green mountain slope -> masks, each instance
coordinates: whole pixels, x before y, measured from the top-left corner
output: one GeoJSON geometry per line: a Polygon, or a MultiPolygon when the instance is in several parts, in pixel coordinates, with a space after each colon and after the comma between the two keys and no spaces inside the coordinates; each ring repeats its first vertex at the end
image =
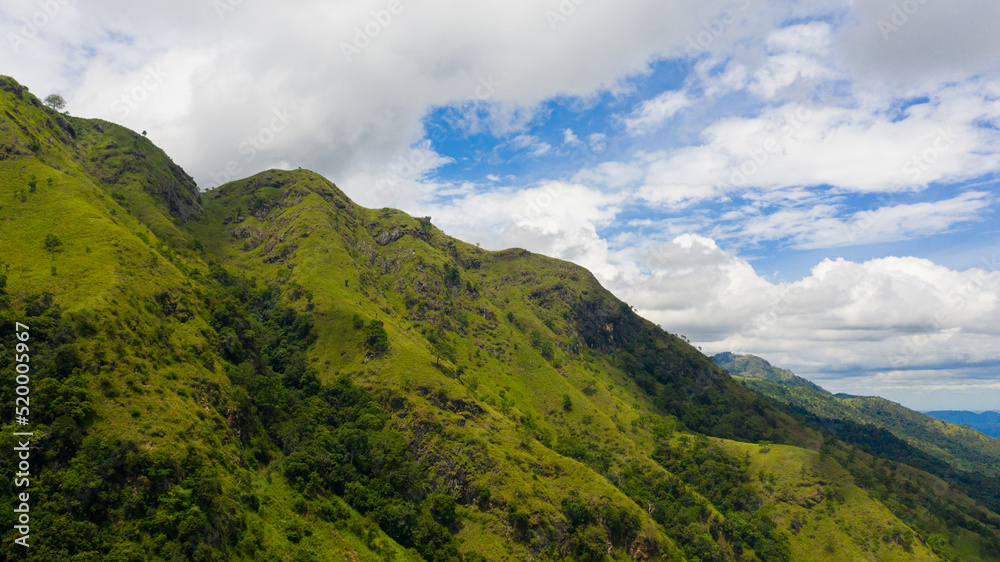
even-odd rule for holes
{"type": "Polygon", "coordinates": [[[973,430],[940,420],[879,397],[858,397],[832,394],[786,370],[777,378],[753,368],[745,367],[767,362],[752,355],[735,356],[725,352],[714,357],[718,364],[733,375],[745,381],[749,387],[781,401],[801,407],[819,417],[876,425],[885,428],[898,438],[960,470],[975,471],[992,476],[1000,474],[1000,440],[990,438],[973,430]]]}
{"type": "Polygon", "coordinates": [[[753,390],[787,404],[797,413],[831,431],[840,438],[859,445],[876,454],[926,470],[961,488],[994,509],[1000,508],[1000,488],[995,481],[1000,467],[1000,440],[993,439],[967,427],[958,426],[906,408],[883,398],[834,395],[818,387],[807,387],[801,378],[787,372],[777,381],[768,373],[755,368],[741,369],[747,365],[758,365],[764,360],[751,356],[738,356],[740,361],[734,361],[734,355],[727,353],[714,356],[717,362],[753,390]]]}
{"type": "Polygon", "coordinates": [[[808,380],[797,376],[791,371],[773,366],[762,358],[752,355],[741,355],[728,352],[722,352],[711,357],[715,363],[731,374],[747,378],[766,380],[786,386],[796,386],[824,392],[822,388],[808,380]]]}
{"type": "MultiPolygon", "coordinates": [[[[1000,516],[928,472],[870,455],[821,431],[735,381],[689,344],[637,316],[579,266],[520,250],[489,252],[448,237],[425,218],[354,205],[335,185],[310,171],[269,171],[198,195],[188,177],[144,137],[110,124],[50,112],[12,79],[0,77],[0,365],[30,354],[31,549],[18,546],[12,511],[0,513],[4,558],[33,560],[835,560],[990,559],[1000,552],[1000,516]],[[27,350],[17,348],[14,322],[30,326],[27,350]]],[[[13,369],[0,373],[0,398],[9,413],[17,406],[13,369]]],[[[18,426],[4,418],[0,441],[12,451],[18,426]]],[[[5,478],[0,494],[11,499],[23,489],[5,478]]],[[[0,457],[5,474],[15,473],[14,458],[0,457]]]]}
{"type": "MultiPolygon", "coordinates": [[[[168,157],[133,132],[98,122],[62,117],[47,110],[11,78],[0,78],[0,186],[0,319],[4,325],[0,362],[13,368],[15,355],[14,321],[28,326],[27,355],[31,366],[30,425],[35,433],[28,490],[4,479],[4,498],[27,491],[32,499],[30,550],[15,544],[11,511],[4,514],[3,558],[28,560],[111,559],[126,560],[213,559],[212,551],[229,544],[229,554],[261,550],[286,559],[311,542],[318,556],[377,560],[394,551],[405,557],[404,549],[338,500],[319,505],[325,519],[306,521],[279,470],[246,470],[247,460],[231,423],[241,396],[218,362],[205,284],[197,276],[208,271],[170,215],[170,202],[193,199],[181,181],[170,181],[159,191],[145,189],[164,178],[178,178],[168,157]],[[131,136],[155,168],[152,174],[139,165],[131,183],[114,172],[121,159],[92,159],[87,143],[98,144],[102,133],[111,144],[131,136]]],[[[13,370],[4,369],[2,400],[7,412],[15,410],[13,370]]],[[[12,432],[25,429],[5,418],[3,433],[4,448],[16,446],[12,432]]],[[[14,475],[13,456],[2,459],[4,473],[14,475]]]]}

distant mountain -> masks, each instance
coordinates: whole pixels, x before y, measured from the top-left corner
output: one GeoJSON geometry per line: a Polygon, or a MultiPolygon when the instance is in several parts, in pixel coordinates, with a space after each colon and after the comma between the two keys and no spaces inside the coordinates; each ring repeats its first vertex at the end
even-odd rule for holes
{"type": "Polygon", "coordinates": [[[1000,440],[989,437],[973,429],[931,417],[880,397],[866,397],[831,393],[785,370],[771,366],[766,360],[752,355],[736,355],[728,352],[715,355],[713,360],[752,390],[788,405],[790,413],[796,413],[830,431],[840,439],[859,445],[874,454],[926,470],[966,490],[991,505],[1000,507],[1000,488],[995,481],[1000,472],[1000,440]]]}
{"type": "Polygon", "coordinates": [[[724,352],[713,356],[713,360],[722,368],[732,374],[738,373],[742,376],[766,380],[788,386],[795,386],[809,388],[818,391],[825,392],[821,387],[803,378],[796,376],[792,371],[772,366],[769,362],[762,358],[754,355],[740,355],[729,352],[724,352]]]}
{"type": "Polygon", "coordinates": [[[961,411],[946,410],[942,411],[931,411],[924,413],[935,418],[959,425],[968,426],[984,434],[995,438],[1000,439],[1000,412],[990,411],[979,413],[967,411],[961,411]]]}
{"type": "MultiPolygon", "coordinates": [[[[745,382],[749,388],[783,402],[803,409],[821,419],[846,420],[862,424],[873,424],[883,428],[912,446],[961,470],[981,472],[990,475],[1000,475],[1000,440],[987,437],[972,429],[960,426],[969,422],[952,422],[915,411],[880,397],[833,394],[785,369],[774,367],[764,359],[753,355],[741,355],[725,352],[713,356],[714,361],[733,376],[745,382]]],[[[969,412],[954,412],[960,414],[972,414],[969,412]]],[[[992,413],[999,418],[1000,414],[992,413]]]]}

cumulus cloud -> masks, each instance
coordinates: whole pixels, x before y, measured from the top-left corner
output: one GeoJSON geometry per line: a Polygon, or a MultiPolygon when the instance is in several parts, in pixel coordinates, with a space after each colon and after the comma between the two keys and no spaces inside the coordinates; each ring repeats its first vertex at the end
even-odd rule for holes
{"type": "Polygon", "coordinates": [[[681,332],[697,342],[711,341],[717,334],[738,331],[745,318],[762,309],[777,296],[777,289],[756,274],[749,263],[719,248],[713,239],[697,235],[683,234],[666,243],[650,246],[640,253],[625,250],[645,273],[634,275],[620,273],[606,282],[627,301],[638,308],[643,315],[674,331],[681,332]]]}
{"type": "MultiPolygon", "coordinates": [[[[219,172],[235,159],[243,176],[280,161],[311,168],[341,182],[350,195],[367,192],[371,185],[348,185],[343,178],[378,176],[372,169],[405,153],[426,134],[421,121],[429,107],[464,104],[470,115],[484,114],[493,132],[518,133],[542,101],[556,95],[587,96],[598,90],[618,88],[622,77],[647,71],[651,58],[678,51],[707,14],[717,13],[726,5],[724,1],[664,3],[653,0],[627,0],[613,4],[586,3],[553,29],[546,12],[559,7],[525,0],[486,4],[399,2],[394,14],[385,0],[333,4],[312,0],[298,3],[294,9],[275,4],[195,1],[131,3],[115,0],[88,3],[87,11],[68,6],[49,23],[43,33],[15,52],[4,50],[5,69],[37,89],[64,91],[73,113],[110,119],[148,133],[204,186],[216,185],[219,172]],[[158,88],[169,95],[149,95],[126,116],[116,113],[103,91],[126,94],[142,79],[138,71],[156,62],[184,60],[158,88]],[[241,142],[262,131],[261,120],[284,105],[298,107],[298,117],[252,160],[236,151],[241,142]]],[[[19,35],[21,18],[30,18],[36,5],[4,6],[0,36],[19,35]]]]}
{"type": "Polygon", "coordinates": [[[896,393],[933,387],[963,392],[972,386],[990,391],[983,383],[994,384],[990,396],[996,397],[995,361],[1000,349],[1000,266],[994,256],[979,267],[959,272],[919,258],[881,258],[858,263],[840,259],[822,261],[804,279],[776,284],[758,275],[747,261],[722,250],[711,240],[696,236],[683,236],[651,249],[645,260],[648,274],[619,277],[605,281],[647,317],[674,331],[687,335],[710,353],[732,351],[758,354],[839,390],[885,392],[885,372],[906,372],[910,387],[891,389],[896,393]]]}
{"type": "Polygon", "coordinates": [[[898,115],[889,99],[872,106],[847,107],[825,102],[797,101],[766,109],[754,117],[727,118],[707,126],[702,133],[703,144],[647,154],[646,179],[640,194],[651,202],[677,206],[745,190],[776,190],[805,185],[825,185],[856,192],[886,192],[921,189],[934,182],[953,182],[973,178],[1000,169],[1000,134],[994,127],[981,127],[982,122],[996,122],[998,105],[978,84],[948,87],[925,102],[909,106],[898,115]]]}
{"type": "Polygon", "coordinates": [[[809,24],[792,25],[773,32],[766,38],[766,44],[769,55],[755,72],[748,90],[764,98],[773,98],[780,92],[800,80],[808,81],[833,77],[837,73],[826,67],[827,53],[831,38],[831,29],[829,24],[822,22],[814,22],[809,24]]]}

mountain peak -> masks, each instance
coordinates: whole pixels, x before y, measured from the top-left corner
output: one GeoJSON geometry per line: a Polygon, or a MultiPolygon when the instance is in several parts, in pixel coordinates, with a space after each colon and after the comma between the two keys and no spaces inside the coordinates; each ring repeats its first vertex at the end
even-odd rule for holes
{"type": "Polygon", "coordinates": [[[790,370],[774,367],[766,360],[758,356],[748,354],[742,355],[729,352],[722,352],[712,357],[713,361],[723,369],[734,376],[761,379],[770,381],[787,386],[795,386],[811,388],[825,393],[826,391],[814,383],[796,375],[790,370]]]}
{"type": "MultiPolygon", "coordinates": [[[[61,171],[82,168],[90,179],[109,188],[114,199],[142,219],[147,220],[155,215],[150,206],[158,206],[173,218],[183,222],[199,219],[204,214],[199,201],[200,193],[194,180],[146,137],[119,125],[102,120],[73,117],[47,107],[24,86],[9,76],[0,77],[0,159],[34,157],[41,163],[61,171]],[[145,200],[140,194],[151,196],[152,201],[145,200]]],[[[174,226],[162,224],[156,229],[163,235],[174,226]]]]}

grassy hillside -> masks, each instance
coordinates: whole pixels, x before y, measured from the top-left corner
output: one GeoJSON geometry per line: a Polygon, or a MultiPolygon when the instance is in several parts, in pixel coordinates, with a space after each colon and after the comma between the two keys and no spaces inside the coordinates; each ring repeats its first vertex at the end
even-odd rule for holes
{"type": "Polygon", "coordinates": [[[723,369],[731,374],[747,378],[761,379],[787,386],[797,386],[817,391],[824,392],[822,388],[808,380],[797,376],[790,370],[775,367],[762,358],[750,354],[742,355],[724,352],[712,356],[713,361],[723,369]]]}
{"type": "MultiPolygon", "coordinates": [[[[108,124],[65,118],[46,109],[14,80],[0,77],[0,223],[0,318],[4,325],[0,362],[14,366],[14,320],[31,327],[28,348],[31,365],[31,427],[36,434],[31,467],[32,527],[37,530],[29,552],[16,550],[10,512],[4,513],[4,559],[89,560],[213,559],[212,551],[228,544],[230,553],[262,550],[284,559],[314,549],[324,559],[384,559],[381,553],[404,550],[345,505],[331,502],[329,518],[306,522],[299,499],[265,470],[249,472],[237,430],[231,429],[233,405],[241,396],[222,369],[200,275],[209,271],[175,224],[168,201],[184,201],[189,192],[181,182],[166,184],[167,193],[145,189],[178,171],[164,154],[134,133],[108,124]],[[95,160],[87,146],[101,145],[103,133],[108,144],[131,138],[145,154],[155,172],[136,165],[131,182],[105,168],[140,155],[95,160]]],[[[15,408],[13,376],[5,367],[1,399],[10,412],[15,408]]],[[[13,448],[14,424],[4,419],[3,446],[13,448]]],[[[6,478],[2,493],[9,498],[22,491],[6,478]]],[[[14,474],[12,456],[2,459],[5,474],[14,474]]]]}
{"type": "Polygon", "coordinates": [[[942,478],[980,500],[992,509],[1000,509],[1000,490],[996,478],[1000,465],[1000,442],[971,429],[939,420],[878,397],[865,397],[834,395],[818,387],[812,388],[802,383],[802,379],[789,373],[777,380],[759,369],[740,370],[743,365],[758,365],[764,360],[751,356],[739,356],[741,361],[734,361],[732,353],[714,356],[735,378],[744,382],[751,389],[788,405],[791,411],[830,431],[838,437],[882,457],[918,467],[942,478]]]}
{"type": "MultiPolygon", "coordinates": [[[[370,369],[364,384],[416,389],[420,396],[458,393],[463,404],[477,403],[495,419],[463,415],[463,428],[475,428],[488,419],[487,431],[511,431],[523,451],[487,448],[490,456],[514,457],[516,453],[548,454],[549,450],[578,460],[600,476],[619,480],[632,469],[619,458],[643,454],[634,448],[642,426],[655,434],[655,419],[665,413],[703,434],[755,441],[774,440],[818,447],[823,438],[724,378],[687,344],[643,321],[596,284],[591,274],[572,265],[518,250],[490,253],[445,237],[425,219],[415,219],[389,209],[371,210],[356,207],[332,184],[310,172],[269,171],[206,194],[207,221],[192,226],[199,238],[217,241],[209,250],[218,259],[290,287],[303,287],[317,308],[337,311],[327,315],[328,329],[321,330],[317,348],[340,350],[322,357],[322,363],[338,370],[370,369]],[[371,318],[384,318],[390,347],[381,354],[366,353],[360,338],[348,339],[371,318]],[[323,277],[333,263],[353,274],[344,278],[323,277]],[[537,452],[526,446],[525,433],[543,446],[537,452]],[[626,419],[631,395],[633,415],[626,419]]],[[[635,488],[649,488],[618,485],[638,505],[653,501],[635,488]]],[[[675,531],[674,541],[685,547],[692,542],[688,533],[675,531]]],[[[434,417],[441,405],[430,402],[426,412],[434,417]]],[[[524,489],[515,472],[510,473],[515,490],[524,489]]]]}
{"type": "Polygon", "coordinates": [[[780,401],[800,407],[819,417],[879,426],[916,448],[960,470],[975,471],[991,476],[1000,475],[1000,440],[991,438],[969,428],[950,423],[907,408],[883,398],[840,395],[834,395],[785,370],[780,378],[747,365],[767,364],[764,360],[751,355],[736,356],[727,353],[714,356],[718,364],[751,388],[780,401]]]}
{"type": "MultiPolygon", "coordinates": [[[[31,366],[31,550],[18,546],[11,512],[1,514],[3,558],[33,560],[797,560],[844,553],[855,559],[992,559],[1000,552],[1000,517],[927,472],[881,459],[840,441],[738,383],[687,343],[634,314],[579,266],[516,249],[491,253],[446,236],[427,218],[356,206],[331,182],[311,172],[272,170],[198,195],[189,177],[142,136],[108,123],[67,117],[46,109],[14,80],[0,77],[0,365],[28,352],[31,366]],[[13,322],[31,326],[27,349],[17,347],[13,322]]],[[[17,405],[13,369],[0,370],[0,399],[10,412],[17,405]]],[[[26,429],[4,420],[1,446],[14,448],[12,432],[26,429]]],[[[5,478],[0,495],[11,498],[22,489],[5,478]]],[[[13,456],[0,457],[4,473],[14,474],[13,456]]]]}

